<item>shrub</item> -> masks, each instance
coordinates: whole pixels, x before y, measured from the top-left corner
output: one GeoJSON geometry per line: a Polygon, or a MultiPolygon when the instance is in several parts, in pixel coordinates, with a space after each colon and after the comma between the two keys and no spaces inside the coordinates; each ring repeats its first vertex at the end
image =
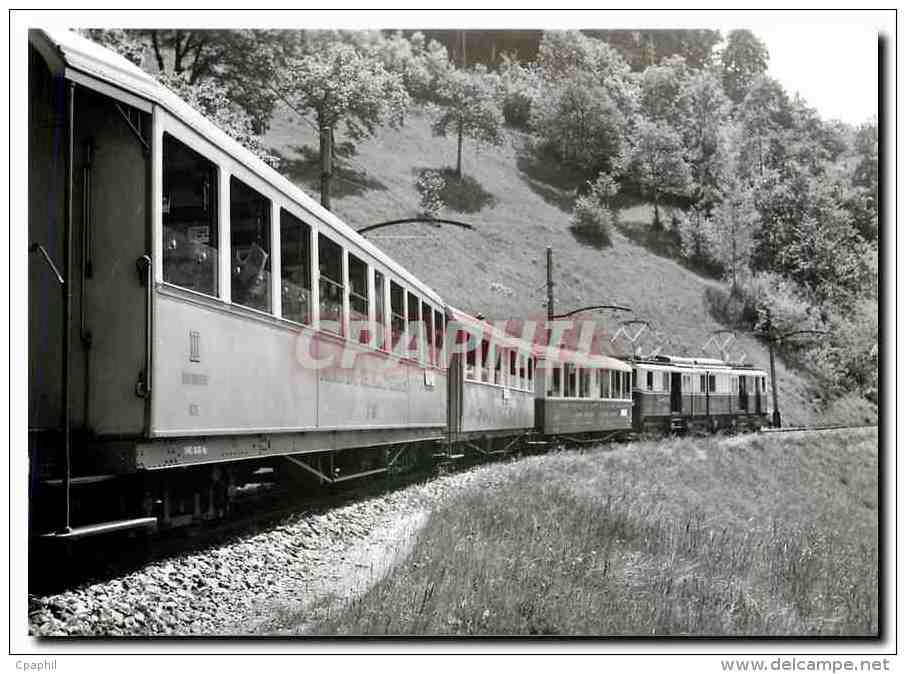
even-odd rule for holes
{"type": "Polygon", "coordinates": [[[524,93],[519,91],[507,93],[503,101],[502,110],[505,122],[510,127],[522,130],[529,130],[530,126],[532,101],[530,97],[524,93]]]}
{"type": "Polygon", "coordinates": [[[619,185],[609,173],[601,172],[595,182],[587,181],[585,193],[577,197],[572,216],[572,228],[576,234],[600,247],[611,246],[611,230],[617,223],[615,205],[615,200],[619,190],[619,185]]]}
{"type": "Polygon", "coordinates": [[[433,219],[437,216],[445,205],[442,195],[446,187],[446,177],[442,171],[429,169],[421,172],[416,181],[416,188],[419,193],[419,204],[422,210],[422,214],[433,219]]]}

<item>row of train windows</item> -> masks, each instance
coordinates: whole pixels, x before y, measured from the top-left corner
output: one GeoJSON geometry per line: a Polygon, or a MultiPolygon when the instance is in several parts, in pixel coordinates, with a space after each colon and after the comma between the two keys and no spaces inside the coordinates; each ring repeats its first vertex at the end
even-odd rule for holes
{"type": "Polygon", "coordinates": [[[629,372],[616,371],[598,368],[585,368],[577,367],[571,363],[566,363],[549,370],[546,397],[617,399],[631,399],[631,378],[629,372]]]}
{"type": "MultiPolygon", "coordinates": [[[[215,297],[221,295],[218,285],[218,249],[219,235],[217,166],[166,133],[163,144],[163,273],[166,282],[215,297]]],[[[271,309],[271,200],[231,175],[230,182],[230,295],[233,303],[270,313],[271,309]]],[[[439,366],[443,365],[444,314],[393,281],[373,269],[375,302],[375,347],[439,366]],[[389,308],[384,299],[389,291],[389,308]]],[[[369,316],[369,265],[351,253],[347,255],[348,288],[344,283],[342,246],[319,232],[318,239],[318,312],[320,328],[343,335],[343,299],[348,296],[350,332],[362,344],[372,344],[369,316]]],[[[284,209],[280,209],[280,307],[282,317],[300,324],[313,323],[311,281],[311,227],[284,209]]]]}
{"type": "MultiPolygon", "coordinates": [[[[683,393],[711,393],[738,394],[740,390],[740,378],[743,382],[742,392],[754,393],[756,388],[760,386],[762,392],[766,392],[766,382],[765,377],[728,375],[695,375],[683,374],[681,384],[683,393]],[[760,383],[756,383],[756,379],[760,380],[760,383]]],[[[645,373],[645,390],[669,392],[671,388],[671,372],[656,373],[648,369],[645,373]]]]}
{"type": "Polygon", "coordinates": [[[534,390],[534,380],[535,362],[534,358],[514,349],[507,349],[487,340],[482,340],[480,348],[467,349],[464,361],[464,376],[466,380],[489,383],[527,391],[534,390]],[[508,362],[508,366],[503,365],[508,362]]]}

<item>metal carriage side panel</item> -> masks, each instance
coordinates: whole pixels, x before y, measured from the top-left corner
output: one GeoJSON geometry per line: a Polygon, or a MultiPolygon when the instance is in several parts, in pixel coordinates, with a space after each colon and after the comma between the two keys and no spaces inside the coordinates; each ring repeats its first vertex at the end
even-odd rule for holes
{"type": "Polygon", "coordinates": [[[670,416],[671,412],[670,407],[670,393],[640,392],[639,399],[640,413],[642,417],[647,417],[670,416]]]}
{"type": "Polygon", "coordinates": [[[332,360],[333,364],[316,372],[318,391],[317,424],[319,428],[332,429],[401,426],[413,425],[409,412],[410,384],[407,364],[396,362],[383,355],[366,351],[322,336],[315,339],[318,360],[332,360]]]}
{"type": "Polygon", "coordinates": [[[462,388],[462,432],[474,432],[527,429],[534,427],[534,394],[531,392],[504,388],[499,386],[464,381],[462,388]]]}
{"type": "Polygon", "coordinates": [[[428,368],[411,363],[408,368],[409,384],[409,423],[427,426],[444,426],[446,422],[447,386],[446,373],[442,371],[428,368]]]}
{"type": "Polygon", "coordinates": [[[302,332],[232,312],[214,300],[195,298],[169,288],[158,288],[155,294],[155,319],[152,436],[194,435],[313,429],[317,426],[317,371],[300,363],[298,354],[302,332]]]}
{"type": "Polygon", "coordinates": [[[550,398],[542,400],[543,408],[543,432],[547,435],[594,432],[618,430],[628,430],[632,424],[631,410],[633,403],[629,400],[575,400],[550,398]]]}

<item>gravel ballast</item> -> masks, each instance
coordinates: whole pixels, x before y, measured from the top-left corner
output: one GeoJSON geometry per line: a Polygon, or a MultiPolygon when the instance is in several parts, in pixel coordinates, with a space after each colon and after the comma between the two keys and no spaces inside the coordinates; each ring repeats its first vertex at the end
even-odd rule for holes
{"type": "Polygon", "coordinates": [[[47,596],[29,596],[29,631],[32,636],[196,636],[281,633],[278,616],[290,612],[298,615],[328,597],[346,597],[364,590],[407,554],[417,530],[435,503],[446,495],[467,487],[490,488],[506,478],[508,464],[500,463],[445,476],[323,512],[293,514],[261,532],[200,551],[150,563],[139,570],[120,577],[47,596]]]}

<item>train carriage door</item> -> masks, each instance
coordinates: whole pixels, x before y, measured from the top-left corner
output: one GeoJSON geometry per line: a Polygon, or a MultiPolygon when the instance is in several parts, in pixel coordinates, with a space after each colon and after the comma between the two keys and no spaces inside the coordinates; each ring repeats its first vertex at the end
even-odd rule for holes
{"type": "MultiPolygon", "coordinates": [[[[137,434],[145,428],[145,396],[148,386],[148,310],[150,274],[150,248],[149,207],[151,115],[87,90],[77,90],[76,127],[76,177],[73,194],[82,218],[75,218],[82,235],[75,239],[82,264],[74,270],[81,283],[75,303],[81,309],[74,315],[76,335],[81,335],[87,379],[85,383],[84,423],[96,434],[137,434]]],[[[187,351],[190,339],[186,333],[187,351]]]]}
{"type": "MultiPolygon", "coordinates": [[[[97,435],[140,435],[146,427],[146,401],[141,377],[147,364],[147,298],[145,261],[150,253],[149,203],[150,183],[150,106],[135,98],[134,106],[56,76],[52,77],[43,59],[30,49],[30,73],[29,240],[42,247],[64,275],[63,225],[67,209],[71,209],[70,334],[70,428],[87,430],[97,435]],[[71,118],[71,145],[66,137],[71,118]],[[67,186],[67,164],[71,169],[67,186]]],[[[29,256],[29,344],[30,348],[29,427],[36,428],[57,427],[63,405],[62,380],[63,304],[58,282],[40,254],[29,256]]]]}
{"type": "Polygon", "coordinates": [[[670,393],[671,399],[671,413],[681,413],[682,409],[682,374],[679,372],[671,372],[671,389],[670,393]]]}
{"type": "Polygon", "coordinates": [[[748,411],[748,377],[742,374],[739,378],[739,385],[738,406],[741,411],[748,411]]]}

